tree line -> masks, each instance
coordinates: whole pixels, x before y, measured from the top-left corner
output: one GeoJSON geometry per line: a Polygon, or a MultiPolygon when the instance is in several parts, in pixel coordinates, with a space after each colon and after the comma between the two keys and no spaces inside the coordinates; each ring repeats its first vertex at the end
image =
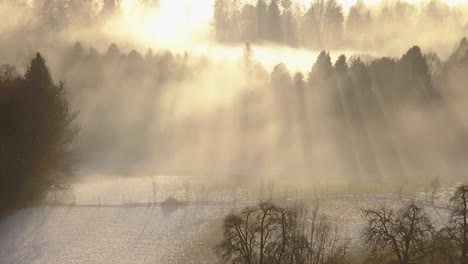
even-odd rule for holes
{"type": "MultiPolygon", "coordinates": [[[[60,57],[58,76],[68,81],[72,94],[70,98],[72,104],[83,111],[90,123],[82,134],[83,148],[91,160],[103,153],[130,153],[135,162],[150,155],[178,154],[187,168],[201,164],[215,162],[228,171],[230,166],[252,168],[273,162],[286,172],[294,171],[305,174],[320,173],[318,167],[328,165],[316,159],[331,159],[333,167],[324,168],[363,178],[384,176],[407,177],[448,173],[444,166],[456,168],[466,155],[466,127],[462,115],[466,94],[463,87],[466,77],[468,43],[464,37],[449,58],[443,61],[433,52],[425,52],[417,46],[412,47],[399,58],[386,57],[378,58],[364,55],[338,56],[333,62],[329,53],[322,50],[308,73],[291,73],[285,64],[277,64],[270,73],[255,58],[255,46],[245,44],[243,57],[234,63],[221,65],[211,59],[183,54],[175,55],[166,50],[154,51],[150,49],[143,55],[135,50],[124,53],[114,43],[103,53],[92,47],[86,48],[79,43],[68,49],[60,57]],[[220,75],[232,81],[210,87],[221,95],[229,84],[238,91],[229,103],[207,112],[191,111],[182,119],[176,119],[176,111],[185,106],[178,103],[182,98],[190,102],[189,94],[194,90],[202,91],[208,80],[218,80],[220,75]],[[99,105],[113,105],[112,111],[99,111],[99,105]],[[204,155],[193,156],[200,148],[207,150],[204,155]],[[135,118],[123,121],[120,116],[129,114],[135,118]],[[202,137],[207,133],[215,136],[216,141],[202,137]],[[231,159],[240,161],[232,166],[231,159]]],[[[108,166],[129,164],[128,154],[111,162],[108,166]]],[[[172,167],[162,161],[161,166],[172,167]]]]}
{"type": "MultiPolygon", "coordinates": [[[[367,5],[364,0],[357,1],[346,11],[337,0],[311,0],[309,6],[298,0],[258,0],[254,1],[234,0],[214,0],[210,36],[223,43],[270,43],[319,50],[351,49],[356,50],[379,50],[385,42],[385,48],[397,46],[412,41],[424,42],[433,38],[433,34],[444,33],[449,40],[466,33],[468,29],[466,11],[460,7],[453,7],[440,0],[432,0],[417,4],[402,0],[382,1],[376,5],[367,5]]],[[[15,0],[8,0],[8,2],[31,15],[31,19],[27,19],[27,25],[43,31],[66,31],[71,28],[87,27],[93,24],[107,23],[108,19],[120,14],[124,6],[121,0],[94,1],[90,0],[36,0],[31,2],[15,0]]],[[[159,0],[135,0],[144,8],[154,8],[156,16],[159,0]]],[[[432,44],[446,44],[433,40],[432,44]]]]}
{"type": "MultiPolygon", "coordinates": [[[[467,42],[465,37],[447,61],[442,62],[435,53],[424,54],[418,46],[414,46],[399,58],[366,58],[366,56],[339,56],[334,63],[327,52],[322,51],[308,74],[299,73],[291,74],[283,63],[274,67],[267,85],[271,94],[279,125],[277,133],[277,142],[293,143],[295,139],[299,139],[298,157],[310,168],[316,166],[310,157],[318,154],[316,150],[319,138],[322,144],[331,138],[330,146],[341,156],[345,171],[354,175],[371,175],[376,176],[385,174],[410,176],[432,173],[436,166],[429,165],[427,160],[438,160],[430,154],[436,152],[444,156],[447,162],[455,162],[467,154],[463,149],[466,141],[460,113],[465,96],[460,84],[467,78],[462,76],[466,70],[467,42]],[[455,146],[445,140],[449,137],[456,138],[455,146]],[[425,131],[437,131],[434,135],[425,131]]],[[[245,133],[256,130],[257,124],[246,122],[240,133],[245,133]]],[[[255,103],[249,95],[240,109],[255,108],[255,103]]],[[[252,93],[262,94],[262,91],[252,93]]]]}
{"type": "Polygon", "coordinates": [[[260,43],[264,42],[303,47],[314,49],[334,49],[341,48],[368,49],[393,40],[386,37],[395,33],[402,39],[415,34],[420,34],[425,25],[430,25],[432,31],[442,30],[448,26],[461,32],[466,29],[461,13],[441,1],[435,0],[419,5],[399,0],[395,1],[381,1],[378,7],[369,8],[363,0],[358,1],[352,5],[347,13],[343,9],[342,5],[336,0],[312,0],[310,6],[306,7],[302,2],[291,0],[258,0],[253,3],[237,0],[216,0],[214,5],[213,26],[216,39],[222,42],[251,42],[260,43]]]}
{"type": "Polygon", "coordinates": [[[362,213],[364,218],[364,226],[361,231],[361,237],[353,244],[334,223],[321,212],[317,201],[310,206],[297,203],[291,206],[282,206],[267,202],[262,202],[258,205],[244,208],[238,212],[232,212],[224,218],[222,227],[223,233],[222,241],[215,248],[223,263],[331,263],[335,264],[346,263],[396,263],[400,264],[421,263],[468,263],[468,219],[468,185],[462,185],[457,188],[450,199],[450,215],[448,221],[437,227],[423,205],[413,202],[400,205],[396,208],[385,206],[364,209],[362,213]]]}

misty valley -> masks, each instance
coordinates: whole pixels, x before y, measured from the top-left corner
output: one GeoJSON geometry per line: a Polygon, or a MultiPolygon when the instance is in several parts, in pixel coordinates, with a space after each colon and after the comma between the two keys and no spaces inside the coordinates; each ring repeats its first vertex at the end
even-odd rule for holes
{"type": "Polygon", "coordinates": [[[0,263],[222,263],[245,264],[348,264],[361,263],[438,264],[453,263],[468,264],[468,58],[468,4],[455,0],[130,0],[2,0],[0,8],[0,90],[0,263]]]}

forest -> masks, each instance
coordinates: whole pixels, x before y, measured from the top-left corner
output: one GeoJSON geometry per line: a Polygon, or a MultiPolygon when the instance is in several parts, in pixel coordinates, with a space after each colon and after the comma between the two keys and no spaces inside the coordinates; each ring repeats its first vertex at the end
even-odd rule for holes
{"type": "Polygon", "coordinates": [[[399,57],[376,58],[340,55],[334,62],[326,51],[322,51],[307,73],[291,72],[285,64],[278,64],[269,72],[255,58],[255,47],[247,43],[239,60],[220,69],[220,63],[204,57],[186,55],[174,55],[166,50],[154,52],[150,49],[144,56],[134,50],[124,54],[114,43],[101,53],[91,47],[85,48],[78,42],[63,53],[59,74],[69,83],[71,102],[87,120],[87,125],[81,132],[81,151],[85,153],[90,169],[127,170],[144,165],[147,160],[161,170],[176,170],[182,166],[188,171],[255,174],[338,175],[358,179],[384,178],[389,177],[401,179],[460,173],[460,165],[466,157],[464,108],[468,42],[463,38],[448,59],[443,61],[433,52],[426,53],[417,46],[412,47],[399,57]],[[233,81],[229,83],[217,83],[224,78],[233,81]],[[111,112],[101,110],[116,105],[111,112]],[[92,160],[97,160],[100,165],[93,165],[92,160]]]}
{"type": "MultiPolygon", "coordinates": [[[[70,93],[65,92],[65,83],[54,83],[43,58],[38,54],[32,61],[23,78],[12,65],[3,65],[1,73],[3,131],[2,135],[3,149],[2,163],[10,165],[2,175],[4,182],[18,181],[19,187],[27,178],[38,179],[56,170],[66,173],[68,161],[67,148],[77,130],[76,114],[69,108],[67,99],[76,105],[92,107],[90,116],[78,139],[80,162],[91,169],[127,171],[150,155],[161,170],[176,171],[183,163],[186,170],[203,170],[210,164],[217,164],[211,170],[221,172],[237,169],[252,173],[291,174],[310,176],[333,173],[358,180],[382,179],[386,177],[401,180],[439,175],[443,173],[461,173],[460,165],[466,158],[464,107],[466,74],[468,63],[468,42],[464,37],[448,60],[442,61],[433,53],[424,53],[415,45],[399,58],[376,58],[368,60],[342,55],[334,63],[326,51],[322,51],[308,74],[290,73],[285,64],[278,64],[270,74],[254,59],[254,48],[246,43],[243,57],[236,63],[245,78],[242,90],[229,107],[218,105],[213,106],[214,112],[177,113],[177,94],[169,89],[193,89],[192,84],[198,82],[200,69],[216,67],[208,58],[191,58],[189,54],[173,56],[169,51],[154,52],[149,50],[144,57],[134,50],[127,54],[121,52],[114,43],[102,54],[92,47],[86,50],[78,42],[61,56],[63,60],[61,76],[66,76],[70,93]],[[101,94],[96,101],[117,106],[112,112],[98,110],[102,105],[90,100],[90,94],[101,94]],[[32,150],[30,140],[40,141],[37,152],[32,150]],[[40,64],[37,80],[33,79],[35,64],[40,64]],[[138,87],[129,96],[126,87],[138,87]],[[115,156],[105,155],[108,160],[99,157],[104,153],[116,153],[115,156]],[[126,115],[133,115],[139,118],[121,119],[126,115]],[[20,149],[19,142],[25,145],[22,155],[20,149]],[[172,159],[167,162],[161,159],[166,155],[172,159]],[[51,160],[47,162],[41,159],[49,155],[51,160]],[[210,130],[210,138],[202,138],[210,130]],[[197,156],[201,147],[204,153],[197,156]],[[15,151],[19,156],[10,156],[15,151]],[[186,150],[178,154],[181,147],[186,150]],[[143,81],[146,85],[136,86],[143,81]],[[26,131],[45,131],[32,133],[26,131]]],[[[13,191],[10,184],[4,184],[6,190],[13,191]]]]}

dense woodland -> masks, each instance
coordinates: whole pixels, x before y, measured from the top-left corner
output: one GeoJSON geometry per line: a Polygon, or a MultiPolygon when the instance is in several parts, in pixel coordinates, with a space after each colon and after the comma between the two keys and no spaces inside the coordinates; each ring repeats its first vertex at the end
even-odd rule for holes
{"type": "Polygon", "coordinates": [[[387,176],[408,178],[425,175],[432,177],[448,173],[461,174],[461,164],[466,158],[466,123],[463,118],[466,93],[463,87],[466,76],[468,42],[463,38],[447,61],[441,61],[435,53],[425,53],[415,45],[399,58],[378,58],[340,55],[334,62],[326,51],[322,51],[308,73],[291,73],[285,64],[279,64],[269,73],[255,59],[255,47],[246,44],[243,58],[232,64],[226,64],[221,68],[218,62],[206,58],[172,54],[168,51],[148,51],[144,56],[134,50],[124,54],[114,43],[102,54],[93,48],[85,48],[79,43],[65,52],[58,75],[70,85],[72,103],[86,119],[87,125],[82,132],[82,149],[90,161],[99,160],[101,167],[125,168],[153,156],[152,164],[157,164],[161,170],[177,170],[181,163],[187,171],[201,171],[208,167],[217,172],[261,173],[281,175],[288,173],[304,175],[339,174],[359,178],[387,176]],[[210,99],[210,94],[233,94],[228,99],[216,105],[217,97],[210,99]],[[112,105],[112,112],[104,110],[112,105]],[[171,160],[162,160],[169,155],[171,160]]]}

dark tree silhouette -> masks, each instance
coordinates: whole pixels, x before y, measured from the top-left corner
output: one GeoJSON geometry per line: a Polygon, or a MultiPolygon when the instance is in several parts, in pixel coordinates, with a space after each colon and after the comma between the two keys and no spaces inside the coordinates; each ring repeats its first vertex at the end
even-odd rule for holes
{"type": "Polygon", "coordinates": [[[8,90],[9,96],[0,103],[2,110],[1,121],[4,129],[0,136],[1,148],[0,163],[4,165],[0,174],[2,183],[0,210],[15,209],[40,200],[47,190],[66,188],[66,178],[72,171],[74,158],[71,145],[79,128],[74,123],[77,114],[70,111],[66,97],[66,90],[63,83],[56,84],[52,79],[45,61],[39,53],[31,62],[24,78],[14,77],[18,75],[3,72],[3,79],[0,85],[0,90],[8,90]]]}
{"type": "Polygon", "coordinates": [[[400,67],[401,71],[400,74],[402,81],[405,85],[408,92],[412,92],[421,95],[427,95],[432,91],[431,79],[428,66],[426,61],[421,51],[421,50],[418,46],[414,46],[405,53],[400,60],[400,67]]]}
{"type": "Polygon", "coordinates": [[[117,60],[121,53],[119,48],[118,47],[115,43],[112,43],[108,48],[106,52],[106,58],[109,60],[113,61],[117,60]]]}
{"type": "Polygon", "coordinates": [[[367,219],[367,225],[364,231],[364,237],[365,241],[371,248],[371,253],[370,258],[377,261],[382,261],[391,260],[401,264],[417,263],[421,263],[428,254],[431,247],[431,239],[434,228],[426,212],[420,207],[414,204],[408,204],[397,211],[383,207],[379,209],[369,209],[364,211],[367,219]]]}
{"type": "Polygon", "coordinates": [[[329,221],[323,216],[319,214],[318,207],[313,207],[318,210],[308,212],[303,206],[295,207],[281,207],[265,201],[254,207],[246,207],[239,213],[231,213],[223,219],[223,229],[224,237],[222,242],[216,248],[225,263],[275,263],[280,264],[285,263],[344,263],[347,252],[347,245],[336,236],[329,221]]]}
{"type": "Polygon", "coordinates": [[[326,52],[322,50],[317,59],[317,60],[313,66],[311,71],[309,74],[309,84],[314,86],[314,82],[319,82],[328,81],[328,79],[332,76],[333,70],[331,59],[329,53],[326,52]]]}
{"type": "Polygon", "coordinates": [[[450,201],[452,205],[452,213],[451,217],[452,233],[451,237],[456,243],[458,247],[458,251],[460,255],[460,264],[468,264],[468,185],[463,185],[458,187],[454,194],[451,198],[450,201]]]}

